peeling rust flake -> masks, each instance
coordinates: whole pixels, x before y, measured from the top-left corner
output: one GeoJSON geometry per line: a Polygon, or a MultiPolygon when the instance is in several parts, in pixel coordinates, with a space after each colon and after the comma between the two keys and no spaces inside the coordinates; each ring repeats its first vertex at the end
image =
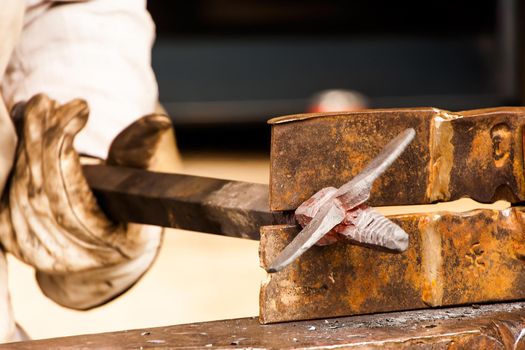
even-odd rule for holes
{"type": "Polygon", "coordinates": [[[429,179],[426,196],[428,202],[445,201],[449,200],[451,196],[449,187],[450,183],[451,172],[454,160],[454,146],[452,142],[454,133],[451,121],[461,116],[451,114],[444,111],[438,111],[438,115],[432,119],[432,124],[430,135],[430,160],[429,179]]]}

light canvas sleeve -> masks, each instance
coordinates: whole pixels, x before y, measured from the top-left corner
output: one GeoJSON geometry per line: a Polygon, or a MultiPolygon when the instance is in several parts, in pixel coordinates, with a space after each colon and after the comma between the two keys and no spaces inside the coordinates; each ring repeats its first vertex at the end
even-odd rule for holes
{"type": "MultiPolygon", "coordinates": [[[[24,3],[19,0],[3,0],[0,12],[0,82],[2,82],[3,75],[11,55],[13,49],[19,37],[22,25],[24,10],[24,3]]],[[[4,186],[12,165],[16,146],[16,135],[0,90],[0,194],[3,192],[4,186]]],[[[7,265],[5,255],[0,245],[0,343],[11,341],[16,341],[20,339],[14,319],[7,282],[7,265]]],[[[0,224],[0,230],[5,229],[0,224]]]]}
{"type": "Polygon", "coordinates": [[[65,103],[76,98],[82,98],[88,102],[91,112],[87,126],[78,136],[75,146],[79,152],[105,158],[110,144],[114,137],[129,124],[140,117],[154,111],[158,95],[156,82],[151,66],[151,48],[154,38],[154,25],[147,11],[145,0],[93,0],[89,1],[34,1],[28,9],[21,39],[15,49],[2,83],[6,103],[10,106],[42,92],[61,103],[65,103]]]}
{"type": "MultiPolygon", "coordinates": [[[[24,11],[24,3],[18,0],[3,0],[0,12],[0,84],[4,79],[4,72],[12,54],[13,49],[19,37],[22,26],[24,11]]],[[[16,144],[16,135],[5,104],[2,92],[0,89],[0,194],[2,193],[5,183],[13,162],[16,144]]]]}
{"type": "MultiPolygon", "coordinates": [[[[145,7],[145,0],[92,0],[88,1],[29,1],[20,38],[11,56],[4,76],[0,83],[8,108],[21,101],[26,101],[42,91],[62,103],[81,97],[89,103],[90,115],[87,125],[75,139],[76,150],[104,158],[114,137],[136,119],[154,110],[157,98],[157,87],[150,65],[150,54],[154,31],[154,26],[145,7]]],[[[44,293],[57,302],[65,306],[80,309],[94,307],[117,296],[128,288],[149,268],[157,253],[161,236],[161,228],[130,225],[119,234],[107,234],[108,239],[120,239],[122,244],[113,242],[109,251],[105,240],[99,245],[88,244],[77,238],[72,229],[60,227],[60,219],[67,208],[54,215],[45,214],[49,203],[57,202],[42,191],[38,197],[27,193],[22,174],[40,167],[26,164],[19,158],[9,193],[9,206],[0,211],[0,223],[13,229],[0,232],[3,248],[36,268],[38,281],[44,293]],[[79,259],[79,252],[88,252],[93,259],[79,259]],[[123,255],[121,250],[134,241],[134,248],[123,255]],[[38,199],[43,200],[33,205],[21,205],[38,199]],[[38,209],[33,213],[28,212],[32,208],[38,209]]],[[[71,201],[71,205],[80,206],[85,202],[85,196],[71,201]]],[[[35,133],[34,137],[51,137],[49,132],[35,133]]],[[[28,152],[49,157],[53,152],[28,152]]],[[[77,169],[67,179],[72,179],[82,172],[77,169]]],[[[47,187],[58,189],[47,182],[47,187]]],[[[82,221],[76,226],[85,227],[82,221]]],[[[40,125],[36,119],[34,125],[40,125]]]]}

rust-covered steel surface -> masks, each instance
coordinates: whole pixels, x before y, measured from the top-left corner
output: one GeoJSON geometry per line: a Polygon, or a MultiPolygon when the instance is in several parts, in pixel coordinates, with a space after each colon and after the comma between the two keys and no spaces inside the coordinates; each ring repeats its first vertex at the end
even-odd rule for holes
{"type": "Polygon", "coordinates": [[[525,303],[510,303],[506,304],[485,305],[359,316],[343,318],[296,322],[267,325],[260,325],[256,318],[249,318],[182,325],[108,333],[77,336],[0,345],[0,349],[22,350],[59,349],[83,350],[98,349],[116,350],[121,349],[318,349],[382,349],[461,350],[484,349],[507,350],[525,350],[525,303]]]}
{"type": "MultiPolygon", "coordinates": [[[[270,274],[261,286],[260,301],[260,320],[264,323],[332,317],[475,303],[516,300],[525,298],[525,213],[522,208],[513,207],[501,211],[484,209],[463,213],[433,213],[393,216],[389,217],[409,234],[410,240],[409,247],[404,253],[396,253],[358,246],[349,242],[341,242],[328,246],[314,246],[296,261],[278,273],[270,274]]],[[[261,231],[260,256],[262,268],[266,267],[293,238],[300,228],[294,226],[279,225],[263,227],[261,231]]]]}
{"type": "Polygon", "coordinates": [[[270,206],[272,210],[293,210],[321,188],[329,186],[339,187],[354,176],[394,137],[405,129],[411,127],[416,130],[416,137],[401,157],[375,182],[369,203],[373,206],[388,205],[422,204],[468,197],[481,202],[490,202],[500,199],[516,202],[525,200],[525,182],[523,174],[523,151],[522,128],[525,123],[525,108],[506,107],[462,112],[450,112],[433,108],[369,110],[356,112],[300,115],[277,118],[270,121],[272,125],[270,190],[270,206]]]}

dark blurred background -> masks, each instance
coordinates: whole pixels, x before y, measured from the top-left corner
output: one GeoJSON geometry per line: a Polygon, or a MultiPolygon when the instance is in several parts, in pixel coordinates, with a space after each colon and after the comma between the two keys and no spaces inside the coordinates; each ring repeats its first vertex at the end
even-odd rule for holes
{"type": "Polygon", "coordinates": [[[523,89],[523,6],[520,0],[449,1],[427,1],[413,2],[349,0],[193,0],[189,1],[149,1],[148,7],[157,25],[157,40],[153,53],[153,63],[160,89],[160,99],[174,121],[181,150],[219,149],[246,150],[268,150],[269,128],[265,123],[270,117],[306,112],[313,95],[325,89],[349,89],[358,91],[366,96],[371,107],[432,106],[452,110],[460,110],[493,106],[522,104],[525,96],[523,89]]]}

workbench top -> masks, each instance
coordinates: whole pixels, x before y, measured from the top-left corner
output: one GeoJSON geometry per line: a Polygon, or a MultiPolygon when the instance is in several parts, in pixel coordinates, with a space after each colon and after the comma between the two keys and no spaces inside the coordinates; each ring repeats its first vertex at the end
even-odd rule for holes
{"type": "Polygon", "coordinates": [[[250,348],[265,349],[334,349],[338,348],[369,349],[523,349],[525,345],[523,337],[525,322],[525,302],[503,304],[481,305],[441,309],[434,309],[370,315],[332,319],[261,325],[256,318],[247,318],[199,323],[70,337],[0,345],[0,349],[30,350],[49,349],[158,349],[162,348],[177,349],[213,348],[228,349],[250,348]]]}

